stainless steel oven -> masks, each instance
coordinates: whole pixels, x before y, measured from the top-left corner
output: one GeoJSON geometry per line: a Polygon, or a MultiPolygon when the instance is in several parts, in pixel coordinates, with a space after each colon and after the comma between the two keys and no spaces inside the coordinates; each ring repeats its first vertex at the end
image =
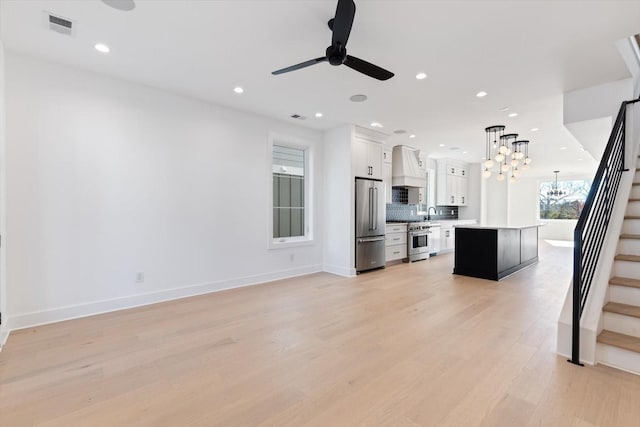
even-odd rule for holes
{"type": "Polygon", "coordinates": [[[409,223],[408,228],[407,250],[409,263],[410,262],[422,260],[429,258],[431,237],[430,236],[431,232],[429,223],[417,222],[415,223],[409,223]]]}

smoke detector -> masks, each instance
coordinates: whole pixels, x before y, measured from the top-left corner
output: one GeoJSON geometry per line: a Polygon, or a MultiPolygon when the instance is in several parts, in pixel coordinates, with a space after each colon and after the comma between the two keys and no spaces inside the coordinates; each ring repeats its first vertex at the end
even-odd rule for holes
{"type": "Polygon", "coordinates": [[[45,27],[50,30],[64,35],[73,36],[75,35],[75,22],[68,18],[63,17],[59,15],[44,11],[43,14],[43,18],[45,27]]]}

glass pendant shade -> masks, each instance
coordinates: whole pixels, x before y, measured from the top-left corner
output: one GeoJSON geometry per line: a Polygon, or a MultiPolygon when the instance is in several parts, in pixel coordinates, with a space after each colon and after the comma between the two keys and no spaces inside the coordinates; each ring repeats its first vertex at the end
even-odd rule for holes
{"type": "Polygon", "coordinates": [[[514,169],[512,173],[514,175],[512,176],[519,177],[520,173],[521,172],[517,169],[514,169]]]}
{"type": "Polygon", "coordinates": [[[490,160],[486,160],[484,163],[485,168],[491,168],[495,165],[494,164],[493,160],[489,159],[490,160]]]}
{"type": "Polygon", "coordinates": [[[529,165],[525,163],[521,168],[523,170],[527,170],[531,167],[529,165]]]}
{"type": "Polygon", "coordinates": [[[519,162],[516,158],[512,159],[510,163],[512,167],[517,167],[519,163],[519,162]]]}
{"type": "Polygon", "coordinates": [[[502,164],[501,167],[501,172],[507,172],[509,169],[509,165],[505,164],[502,164]]]}
{"type": "Polygon", "coordinates": [[[531,158],[527,157],[528,158],[525,158],[523,163],[526,165],[529,165],[531,162],[532,161],[531,158]]]}
{"type": "Polygon", "coordinates": [[[513,174],[510,179],[510,180],[511,183],[515,183],[517,181],[515,176],[513,174]]]}
{"type": "Polygon", "coordinates": [[[503,181],[505,179],[505,175],[501,173],[499,173],[496,177],[497,180],[499,181],[503,181]]]}
{"type": "Polygon", "coordinates": [[[508,153],[508,148],[506,146],[502,145],[501,145],[499,149],[499,153],[505,155],[508,153]]]}
{"type": "Polygon", "coordinates": [[[489,169],[485,169],[482,174],[483,178],[489,178],[491,175],[491,171],[489,169]]]}
{"type": "Polygon", "coordinates": [[[499,153],[495,156],[495,160],[499,163],[500,163],[504,160],[505,156],[503,154],[499,153]]]}

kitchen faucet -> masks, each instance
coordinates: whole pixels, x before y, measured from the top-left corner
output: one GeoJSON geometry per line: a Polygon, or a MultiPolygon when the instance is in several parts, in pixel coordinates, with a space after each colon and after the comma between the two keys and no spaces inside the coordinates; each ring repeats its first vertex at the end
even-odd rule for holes
{"type": "Polygon", "coordinates": [[[434,210],[434,214],[437,215],[437,211],[435,207],[433,206],[432,206],[428,208],[427,213],[427,221],[430,221],[431,219],[430,210],[432,209],[434,210]]]}

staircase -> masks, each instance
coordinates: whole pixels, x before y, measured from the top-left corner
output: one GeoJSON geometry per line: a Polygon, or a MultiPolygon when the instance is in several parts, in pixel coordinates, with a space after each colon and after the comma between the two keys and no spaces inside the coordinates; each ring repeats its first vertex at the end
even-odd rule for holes
{"type": "Polygon", "coordinates": [[[596,358],[599,363],[640,374],[640,172],[636,172],[627,206],[621,233],[618,243],[618,248],[609,282],[608,301],[603,308],[602,318],[603,329],[597,338],[596,358]]]}

